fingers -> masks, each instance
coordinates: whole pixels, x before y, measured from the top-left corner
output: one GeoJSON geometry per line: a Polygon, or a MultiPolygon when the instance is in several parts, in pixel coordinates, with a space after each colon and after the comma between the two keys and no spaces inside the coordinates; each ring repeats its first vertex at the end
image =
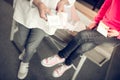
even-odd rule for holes
{"type": "Polygon", "coordinates": [[[108,37],[112,37],[120,35],[119,34],[119,32],[118,31],[109,29],[108,32],[108,37]]]}
{"type": "Polygon", "coordinates": [[[51,13],[50,9],[43,3],[41,3],[38,8],[40,17],[44,19],[45,20],[47,20],[47,16],[46,15],[51,13]]]}
{"type": "Polygon", "coordinates": [[[92,28],[96,27],[96,23],[92,23],[88,25],[87,28],[88,29],[94,29],[92,28]]]}
{"type": "Polygon", "coordinates": [[[52,14],[50,9],[48,9],[47,12],[47,14],[51,15],[52,14]]]}
{"type": "Polygon", "coordinates": [[[60,7],[57,7],[56,9],[57,13],[64,12],[64,8],[60,7]]]}
{"type": "Polygon", "coordinates": [[[59,1],[61,2],[58,2],[56,9],[57,13],[64,12],[64,8],[65,2],[63,1],[59,1]]]}
{"type": "Polygon", "coordinates": [[[46,13],[43,11],[41,11],[40,16],[42,18],[45,20],[47,20],[46,13]]]}
{"type": "Polygon", "coordinates": [[[47,14],[49,14],[50,16],[51,12],[49,9],[45,9],[47,10],[41,10],[40,15],[40,17],[47,21],[47,14]]]}

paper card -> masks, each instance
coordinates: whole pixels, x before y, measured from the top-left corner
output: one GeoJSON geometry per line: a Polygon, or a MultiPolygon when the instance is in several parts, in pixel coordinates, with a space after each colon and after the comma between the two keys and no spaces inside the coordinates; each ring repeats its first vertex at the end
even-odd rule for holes
{"type": "Polygon", "coordinates": [[[60,26],[60,20],[58,15],[47,15],[47,18],[49,26],[60,26]]]}
{"type": "Polygon", "coordinates": [[[102,22],[100,22],[97,28],[97,31],[106,37],[107,37],[109,27],[107,26],[102,22]]]}
{"type": "Polygon", "coordinates": [[[67,16],[68,18],[68,14],[64,12],[59,13],[56,15],[58,15],[60,20],[61,26],[64,26],[62,27],[66,26],[67,20],[68,22],[67,16]]]}
{"type": "Polygon", "coordinates": [[[61,13],[49,15],[47,15],[48,23],[48,24],[51,28],[51,25],[53,28],[53,26],[58,28],[59,29],[63,29],[67,22],[67,13],[61,12],[61,13]]]}

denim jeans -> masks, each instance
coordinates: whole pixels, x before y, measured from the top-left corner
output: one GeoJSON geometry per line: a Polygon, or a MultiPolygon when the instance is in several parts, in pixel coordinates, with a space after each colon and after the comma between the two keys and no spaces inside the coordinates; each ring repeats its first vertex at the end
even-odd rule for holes
{"type": "Polygon", "coordinates": [[[110,38],[111,37],[105,37],[101,34],[95,30],[85,30],[80,32],[68,43],[68,45],[67,46],[60,51],[59,51],[58,55],[62,58],[66,58],[65,63],[67,65],[71,65],[76,58],[86,52],[92,49],[98,45],[103,43],[106,42],[111,42],[109,43],[113,42],[117,44],[119,42],[120,42],[120,40],[118,40],[118,39],[114,37],[110,38]]]}
{"type": "Polygon", "coordinates": [[[23,58],[23,62],[27,63],[27,61],[28,63],[36,51],[37,47],[38,47],[42,40],[47,34],[43,31],[42,30],[37,28],[29,29],[22,25],[18,23],[18,27],[19,31],[18,29],[18,34],[19,38],[18,36],[19,40],[18,38],[19,41],[18,41],[22,47],[23,45],[25,49],[25,54],[23,58]]]}

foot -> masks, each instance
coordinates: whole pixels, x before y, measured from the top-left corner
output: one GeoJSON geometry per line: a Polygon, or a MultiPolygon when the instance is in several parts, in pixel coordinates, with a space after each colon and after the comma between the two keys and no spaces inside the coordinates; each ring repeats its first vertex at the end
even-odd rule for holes
{"type": "Polygon", "coordinates": [[[25,52],[25,48],[23,51],[19,56],[19,60],[23,60],[23,59],[25,52]]]}
{"type": "Polygon", "coordinates": [[[65,61],[65,58],[61,58],[57,55],[53,55],[55,56],[52,56],[42,60],[41,63],[43,66],[47,67],[51,67],[57,64],[61,63],[65,61]]]}
{"type": "Polygon", "coordinates": [[[72,67],[72,65],[69,66],[65,65],[61,65],[60,67],[56,68],[53,72],[53,77],[59,77],[63,75],[65,71],[66,71],[72,67]]]}
{"type": "Polygon", "coordinates": [[[18,77],[19,79],[23,79],[27,76],[28,72],[29,63],[25,63],[21,62],[20,65],[18,73],[18,77]]]}

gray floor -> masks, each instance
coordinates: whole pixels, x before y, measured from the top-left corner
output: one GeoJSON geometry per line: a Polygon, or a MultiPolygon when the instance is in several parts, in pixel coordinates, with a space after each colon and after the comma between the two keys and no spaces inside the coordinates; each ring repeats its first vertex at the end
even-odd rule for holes
{"type": "MultiPolygon", "coordinates": [[[[0,80],[18,80],[17,78],[17,74],[18,68],[20,61],[18,60],[19,52],[13,44],[9,39],[10,35],[10,32],[12,20],[13,11],[12,6],[8,3],[12,3],[12,0],[5,0],[7,1],[0,0],[0,41],[1,39],[0,46],[0,80]]],[[[42,43],[41,42],[39,49],[38,47],[38,52],[34,55],[30,63],[30,69],[28,75],[25,80],[71,80],[72,74],[73,76],[74,69],[72,68],[66,72],[65,73],[62,77],[58,78],[53,78],[51,72],[52,74],[53,69],[58,66],[56,66],[52,68],[47,68],[43,67],[40,63],[41,59],[48,56],[53,55],[53,54],[58,52],[58,50],[56,50],[56,48],[48,44],[50,43],[45,40],[47,39],[44,39],[42,43]]],[[[95,64],[88,60],[85,63],[76,80],[120,80],[120,65],[119,61],[120,61],[119,49],[118,47],[116,54],[115,54],[110,62],[110,66],[109,67],[109,62],[107,63],[101,68],[95,65],[95,64]],[[106,74],[107,72],[107,76],[106,74]]],[[[78,58],[75,62],[75,65],[78,60],[78,58]]]]}

